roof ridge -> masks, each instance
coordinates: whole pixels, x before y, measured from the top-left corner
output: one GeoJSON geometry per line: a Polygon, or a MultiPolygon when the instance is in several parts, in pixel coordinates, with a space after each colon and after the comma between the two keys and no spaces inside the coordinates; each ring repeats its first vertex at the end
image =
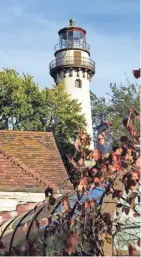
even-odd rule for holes
{"type": "Polygon", "coordinates": [[[49,183],[50,182],[45,179],[43,181],[38,174],[34,169],[29,168],[22,162],[17,159],[11,155],[7,154],[5,151],[1,150],[0,149],[0,154],[1,154],[8,159],[14,164],[15,164],[20,167],[23,171],[28,173],[34,177],[34,178],[38,180],[47,187],[48,186],[52,187],[53,189],[57,189],[57,186],[55,184],[49,183]]]}
{"type": "Polygon", "coordinates": [[[27,130],[29,131],[25,130],[0,130],[0,132],[9,133],[28,133],[26,134],[31,133],[29,134],[34,133],[32,134],[37,133],[44,134],[48,134],[52,135],[53,133],[52,132],[38,131],[33,131],[27,130]]]}

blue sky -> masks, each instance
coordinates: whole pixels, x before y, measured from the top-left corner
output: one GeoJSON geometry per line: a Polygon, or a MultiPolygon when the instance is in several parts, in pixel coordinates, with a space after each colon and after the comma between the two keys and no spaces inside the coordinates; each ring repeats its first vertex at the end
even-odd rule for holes
{"type": "Polygon", "coordinates": [[[140,0],[134,0],[72,0],[68,1],[64,0],[0,0],[0,69],[4,67],[16,69],[20,73],[28,73],[34,76],[35,81],[43,88],[52,85],[53,81],[49,74],[49,62],[54,59],[54,47],[58,42],[58,30],[68,24],[70,17],[74,17],[77,25],[87,29],[87,42],[91,47],[91,57],[96,63],[96,73],[91,82],[91,90],[99,96],[104,96],[109,90],[109,86],[110,82],[116,82],[118,85],[126,83],[125,72],[131,84],[135,82],[131,70],[139,68],[140,44],[140,0]]]}

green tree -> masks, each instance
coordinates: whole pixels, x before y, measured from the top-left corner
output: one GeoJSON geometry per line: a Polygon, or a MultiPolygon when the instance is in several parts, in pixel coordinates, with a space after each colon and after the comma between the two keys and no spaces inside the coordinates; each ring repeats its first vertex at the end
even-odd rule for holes
{"type": "Polygon", "coordinates": [[[60,86],[54,87],[51,89],[47,88],[43,90],[42,90],[41,94],[42,98],[42,104],[39,108],[40,118],[44,120],[44,128],[45,130],[51,128],[54,134],[60,151],[63,157],[64,160],[65,158],[67,153],[69,153],[73,147],[72,143],[76,137],[80,129],[85,129],[85,120],[84,115],[80,114],[81,109],[81,105],[75,100],[71,100],[68,94],[63,92],[61,84],[60,86]]]}
{"type": "Polygon", "coordinates": [[[39,124],[36,121],[36,125],[35,127],[35,122],[36,116],[35,118],[34,113],[37,107],[40,103],[40,92],[38,87],[33,80],[31,76],[23,74],[23,77],[20,77],[18,73],[15,70],[5,69],[0,73],[0,128],[3,129],[9,129],[9,126],[13,128],[13,130],[33,130],[33,129],[38,127],[39,124]]]}
{"type": "Polygon", "coordinates": [[[90,93],[91,104],[92,118],[93,131],[94,137],[94,142],[96,145],[97,132],[96,127],[101,124],[104,120],[106,120],[109,113],[107,109],[108,109],[108,107],[106,103],[106,101],[104,97],[98,98],[91,90],[90,93]]]}
{"type": "MultiPolygon", "coordinates": [[[[124,86],[122,85],[118,86],[115,84],[110,84],[110,89],[111,91],[109,95],[107,92],[107,98],[101,97],[103,98],[99,98],[91,92],[91,97],[92,115],[94,134],[95,138],[96,136],[96,127],[105,120],[108,119],[112,124],[112,135],[116,142],[116,140],[118,140],[120,136],[127,134],[129,135],[126,128],[123,126],[122,121],[123,123],[123,118],[129,115],[129,112],[131,108],[133,108],[138,111],[139,111],[139,90],[137,85],[131,84],[126,85],[128,86],[124,86]]],[[[132,119],[133,115],[131,115],[132,119]]],[[[140,124],[136,124],[137,126],[140,124]]]]}
{"type": "MultiPolygon", "coordinates": [[[[129,135],[126,128],[122,125],[123,118],[129,115],[130,109],[133,108],[138,111],[139,111],[139,93],[138,88],[136,85],[132,84],[130,86],[130,84],[126,87],[122,85],[119,87],[118,88],[116,84],[111,84],[110,86],[112,93],[111,97],[110,98],[109,104],[112,108],[110,109],[112,110],[110,114],[109,118],[112,124],[113,128],[113,135],[116,139],[125,134],[127,134],[129,135]]],[[[131,119],[134,118],[133,114],[132,116],[131,114],[131,119]]],[[[137,125],[138,127],[138,124],[134,124],[137,125]]]]}

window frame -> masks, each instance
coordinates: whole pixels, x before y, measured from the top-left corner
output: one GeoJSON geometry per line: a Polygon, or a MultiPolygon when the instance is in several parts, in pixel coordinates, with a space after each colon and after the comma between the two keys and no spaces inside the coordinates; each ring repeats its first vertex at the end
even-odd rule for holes
{"type": "Polygon", "coordinates": [[[78,88],[82,88],[82,81],[80,79],[76,79],[75,82],[75,87],[78,88]],[[76,82],[79,82],[79,86],[76,86],[76,82]]]}

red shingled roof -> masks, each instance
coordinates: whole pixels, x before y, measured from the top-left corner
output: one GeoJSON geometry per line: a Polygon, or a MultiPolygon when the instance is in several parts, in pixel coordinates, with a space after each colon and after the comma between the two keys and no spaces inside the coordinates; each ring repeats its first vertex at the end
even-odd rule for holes
{"type": "Polygon", "coordinates": [[[69,183],[67,174],[60,155],[55,142],[52,132],[44,132],[22,131],[4,131],[0,130],[0,187],[4,187],[25,188],[45,188],[49,185],[55,189],[59,189],[62,191],[70,191],[72,188],[71,184],[69,183]]]}

